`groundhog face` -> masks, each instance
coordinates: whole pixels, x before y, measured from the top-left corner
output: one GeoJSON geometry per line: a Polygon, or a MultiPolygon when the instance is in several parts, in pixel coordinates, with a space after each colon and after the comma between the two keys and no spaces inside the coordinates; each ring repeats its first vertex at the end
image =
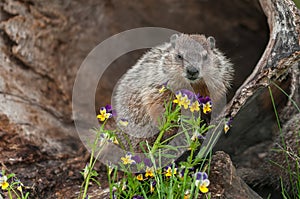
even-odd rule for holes
{"type": "Polygon", "coordinates": [[[185,78],[189,83],[195,83],[205,77],[205,70],[211,70],[213,60],[212,51],[215,46],[215,41],[213,37],[206,37],[202,35],[188,35],[184,34],[178,35],[176,34],[171,36],[172,54],[172,62],[181,76],[185,78]]]}

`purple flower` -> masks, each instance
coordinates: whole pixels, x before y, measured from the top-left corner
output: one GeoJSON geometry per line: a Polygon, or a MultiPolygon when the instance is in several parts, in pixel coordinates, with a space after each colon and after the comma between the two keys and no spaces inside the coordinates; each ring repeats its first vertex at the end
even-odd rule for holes
{"type": "Polygon", "coordinates": [[[186,168],[183,168],[183,170],[182,168],[178,174],[180,178],[183,178],[186,170],[186,168]]]}
{"type": "Polygon", "coordinates": [[[206,104],[207,102],[211,102],[211,101],[210,97],[206,96],[207,97],[204,97],[199,94],[197,94],[197,98],[199,103],[202,104],[206,104]]]}
{"type": "Polygon", "coordinates": [[[115,117],[117,115],[115,110],[113,110],[111,104],[110,106],[109,104],[105,106],[106,112],[111,114],[112,117],[115,117]]]}
{"type": "Polygon", "coordinates": [[[208,174],[207,176],[206,172],[198,172],[194,175],[196,175],[196,180],[198,180],[202,181],[206,179],[208,179],[208,174]]]}
{"type": "Polygon", "coordinates": [[[204,140],[206,138],[202,135],[200,134],[197,136],[198,140],[204,140]]]}
{"type": "Polygon", "coordinates": [[[198,172],[194,175],[196,175],[196,179],[195,184],[199,189],[202,193],[206,193],[210,190],[207,187],[209,186],[210,182],[208,178],[208,174],[207,176],[206,172],[198,172]]]}
{"type": "Polygon", "coordinates": [[[163,87],[164,85],[166,89],[169,81],[168,79],[167,81],[162,84],[163,87]]]}
{"type": "Polygon", "coordinates": [[[151,182],[152,186],[156,186],[157,183],[155,179],[154,181],[151,182]]]}
{"type": "Polygon", "coordinates": [[[107,112],[111,112],[112,110],[112,106],[108,104],[108,105],[105,106],[105,108],[107,112]]]}
{"type": "Polygon", "coordinates": [[[227,122],[226,124],[229,126],[231,126],[233,121],[233,117],[230,117],[230,118],[227,122]]]}
{"type": "Polygon", "coordinates": [[[139,195],[135,195],[135,197],[134,195],[132,199],[144,199],[144,197],[139,195]]]}
{"type": "Polygon", "coordinates": [[[138,164],[141,163],[141,159],[140,156],[136,155],[131,158],[132,159],[138,164]]]}
{"type": "Polygon", "coordinates": [[[151,182],[150,185],[150,191],[152,194],[155,190],[156,181],[155,180],[151,182]]]}
{"type": "Polygon", "coordinates": [[[194,92],[191,91],[186,89],[182,89],[178,91],[184,96],[187,96],[189,100],[193,100],[198,98],[195,97],[197,97],[194,92]]]}
{"type": "Polygon", "coordinates": [[[225,134],[228,132],[232,125],[233,119],[231,116],[230,119],[226,122],[224,126],[224,130],[225,134]]]}
{"type": "Polygon", "coordinates": [[[144,160],[144,164],[148,167],[152,167],[153,165],[150,159],[149,158],[145,158],[144,160]]]}

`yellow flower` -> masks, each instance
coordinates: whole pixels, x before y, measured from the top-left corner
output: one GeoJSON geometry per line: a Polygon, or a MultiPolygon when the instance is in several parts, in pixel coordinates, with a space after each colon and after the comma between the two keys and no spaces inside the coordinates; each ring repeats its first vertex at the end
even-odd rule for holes
{"type": "Polygon", "coordinates": [[[190,191],[188,189],[185,193],[184,198],[185,199],[190,199],[190,191]]]}
{"type": "Polygon", "coordinates": [[[17,187],[17,190],[21,192],[22,194],[22,186],[21,185],[17,187]]]}
{"type": "Polygon", "coordinates": [[[122,189],[123,191],[126,190],[127,186],[126,182],[123,182],[122,189]]]}
{"type": "Polygon", "coordinates": [[[203,105],[203,113],[205,114],[211,112],[212,109],[210,108],[212,107],[210,102],[207,102],[207,103],[203,105]]]}
{"type": "Polygon", "coordinates": [[[89,167],[87,163],[83,171],[83,176],[85,180],[89,172],[89,167]]]}
{"type": "Polygon", "coordinates": [[[180,107],[183,106],[185,110],[186,109],[187,109],[190,104],[190,101],[186,95],[184,96],[182,96],[182,95],[179,91],[177,95],[176,93],[176,99],[173,100],[173,103],[175,103],[179,105],[180,107]]]}
{"type": "Polygon", "coordinates": [[[137,180],[142,181],[143,179],[143,174],[138,174],[140,175],[137,175],[136,179],[137,177],[137,180]]]}
{"type": "Polygon", "coordinates": [[[135,161],[131,159],[131,154],[126,154],[125,157],[121,157],[121,161],[122,160],[124,165],[131,164],[135,162],[135,161]]]}
{"type": "MultiPolygon", "coordinates": [[[[168,167],[165,174],[166,177],[171,177],[172,175],[172,169],[169,165],[168,167]]],[[[174,176],[177,172],[177,168],[174,168],[173,173],[174,176]]]]}
{"type": "Polygon", "coordinates": [[[117,145],[119,145],[119,142],[115,136],[113,139],[113,143],[117,145]]]}
{"type": "Polygon", "coordinates": [[[180,92],[177,94],[176,95],[176,99],[173,100],[173,103],[179,104],[180,107],[181,105],[181,100],[182,96],[180,92]]]}
{"type": "Polygon", "coordinates": [[[197,113],[200,109],[200,105],[198,101],[193,102],[190,106],[190,111],[192,112],[196,111],[197,113]]]}
{"type": "Polygon", "coordinates": [[[155,189],[153,185],[151,183],[150,185],[150,192],[153,193],[155,189]]]}
{"type": "Polygon", "coordinates": [[[9,183],[7,181],[7,177],[6,176],[2,176],[2,173],[0,176],[0,184],[2,188],[2,190],[6,190],[9,186],[9,183]]]}
{"type": "Polygon", "coordinates": [[[155,179],[154,181],[150,182],[150,191],[152,194],[155,190],[155,187],[157,183],[156,183],[155,179]]]}
{"type": "Polygon", "coordinates": [[[111,174],[112,173],[114,169],[114,165],[110,162],[108,162],[108,172],[110,176],[111,174]]]}
{"type": "Polygon", "coordinates": [[[163,86],[159,89],[159,93],[162,93],[166,91],[167,90],[165,86],[166,85],[161,85],[163,86]]]}
{"type": "Polygon", "coordinates": [[[108,171],[108,172],[110,176],[113,170],[113,168],[109,166],[108,171]]]}
{"type": "Polygon", "coordinates": [[[190,101],[187,96],[185,96],[181,99],[181,103],[180,104],[185,108],[183,109],[188,109],[189,105],[190,105],[190,101]]]}
{"type": "Polygon", "coordinates": [[[206,193],[210,190],[207,187],[209,186],[210,182],[206,173],[204,172],[198,172],[195,174],[196,178],[195,185],[197,186],[202,193],[206,193]]]}
{"type": "Polygon", "coordinates": [[[210,190],[207,188],[209,184],[209,181],[205,181],[204,179],[203,183],[201,183],[200,187],[199,185],[199,189],[202,193],[206,193],[210,190]]]}
{"type": "Polygon", "coordinates": [[[224,125],[224,129],[225,135],[229,130],[230,128],[228,124],[226,124],[224,125]]]}
{"type": "Polygon", "coordinates": [[[149,177],[148,176],[150,177],[154,177],[154,168],[152,167],[146,167],[146,172],[145,177],[149,177]]]}
{"type": "Polygon", "coordinates": [[[1,184],[2,188],[2,190],[6,190],[8,188],[9,184],[6,180],[5,182],[4,182],[1,184]]]}
{"type": "Polygon", "coordinates": [[[107,119],[111,117],[111,113],[107,113],[105,108],[103,106],[100,110],[100,114],[97,115],[97,118],[101,121],[105,121],[103,120],[107,119]]]}

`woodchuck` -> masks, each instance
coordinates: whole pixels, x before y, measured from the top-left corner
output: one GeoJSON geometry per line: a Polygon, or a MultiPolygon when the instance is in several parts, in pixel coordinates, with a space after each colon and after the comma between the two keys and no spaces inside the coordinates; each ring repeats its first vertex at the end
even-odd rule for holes
{"type": "MultiPolygon", "coordinates": [[[[215,40],[212,36],[208,37],[198,34],[175,34],[171,36],[170,41],[158,46],[152,48],[141,57],[134,66],[125,73],[115,88],[112,103],[117,115],[117,121],[124,121],[128,122],[128,126],[121,125],[120,127],[130,141],[133,148],[139,148],[139,142],[155,137],[159,130],[157,124],[158,118],[164,113],[164,102],[169,100],[169,96],[171,92],[175,92],[181,89],[188,89],[205,96],[210,96],[213,102],[216,101],[226,94],[227,90],[230,86],[233,76],[234,71],[232,63],[215,46],[215,40]],[[166,81],[170,90],[169,92],[160,93],[159,89],[166,81]]],[[[120,140],[123,142],[125,138],[119,135],[120,140]]]]}

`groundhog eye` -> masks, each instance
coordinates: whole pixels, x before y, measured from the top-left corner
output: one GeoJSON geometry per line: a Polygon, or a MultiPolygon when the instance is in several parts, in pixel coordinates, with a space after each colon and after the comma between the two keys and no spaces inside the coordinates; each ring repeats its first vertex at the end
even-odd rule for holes
{"type": "Polygon", "coordinates": [[[183,60],[183,56],[180,54],[178,54],[176,55],[177,59],[183,60]]]}

